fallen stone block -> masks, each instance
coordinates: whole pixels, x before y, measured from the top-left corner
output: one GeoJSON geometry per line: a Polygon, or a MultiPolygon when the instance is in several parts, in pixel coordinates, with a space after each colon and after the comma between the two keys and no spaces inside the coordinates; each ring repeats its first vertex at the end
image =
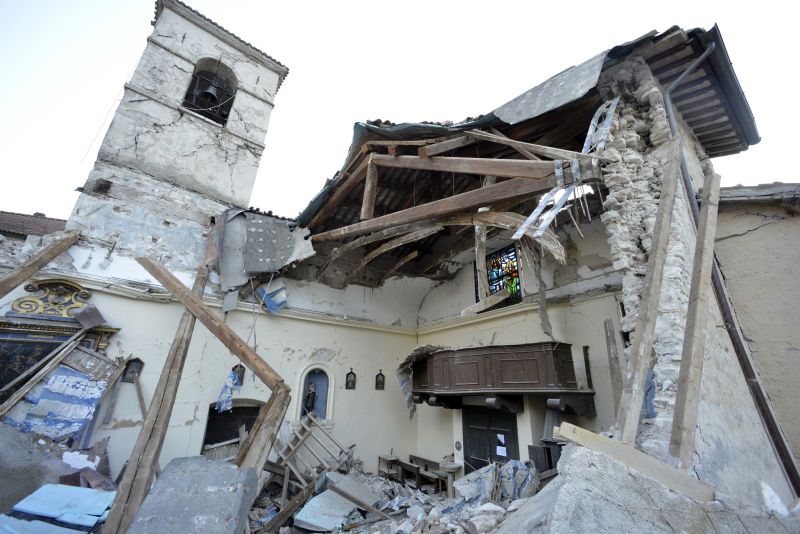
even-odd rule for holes
{"type": "Polygon", "coordinates": [[[228,462],[220,460],[208,460],[202,456],[173,459],[166,467],[144,501],[128,530],[128,534],[153,534],[167,532],[189,533],[200,532],[211,534],[239,534],[247,528],[248,514],[255,497],[257,479],[253,470],[249,468],[239,468],[228,462]]]}
{"type": "Polygon", "coordinates": [[[515,512],[508,515],[495,534],[515,534],[521,532],[537,532],[559,534],[588,532],[597,533],[644,532],[690,532],[694,533],[735,532],[783,533],[788,532],[800,532],[800,516],[781,517],[762,509],[753,508],[723,496],[712,502],[700,502],[687,497],[619,462],[602,453],[569,443],[564,449],[558,465],[559,475],[515,512]]]}

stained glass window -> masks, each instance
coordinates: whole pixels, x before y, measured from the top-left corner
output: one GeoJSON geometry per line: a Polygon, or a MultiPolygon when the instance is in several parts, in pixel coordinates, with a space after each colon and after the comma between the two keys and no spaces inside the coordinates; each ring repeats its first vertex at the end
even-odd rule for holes
{"type": "MultiPolygon", "coordinates": [[[[513,244],[487,255],[486,260],[489,294],[493,294],[499,291],[507,291],[510,297],[504,301],[504,305],[516,303],[521,301],[518,262],[516,247],[513,244]]],[[[477,289],[477,279],[476,282],[476,301],[478,300],[477,289]]]]}

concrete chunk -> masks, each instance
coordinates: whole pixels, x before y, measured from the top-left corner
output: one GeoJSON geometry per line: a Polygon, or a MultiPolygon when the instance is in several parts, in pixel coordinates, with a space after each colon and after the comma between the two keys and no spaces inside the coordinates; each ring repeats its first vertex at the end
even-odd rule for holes
{"type": "Polygon", "coordinates": [[[183,534],[198,532],[213,534],[239,534],[245,530],[248,519],[247,515],[254,500],[257,481],[254,471],[249,468],[238,468],[233,464],[220,460],[208,460],[201,456],[174,459],[168,464],[144,501],[128,531],[132,534],[179,532],[183,534]]]}

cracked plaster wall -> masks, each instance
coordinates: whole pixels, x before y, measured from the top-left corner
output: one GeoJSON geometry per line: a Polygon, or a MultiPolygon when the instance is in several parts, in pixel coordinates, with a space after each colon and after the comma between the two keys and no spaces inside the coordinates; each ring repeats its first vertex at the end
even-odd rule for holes
{"type": "MultiPolygon", "coordinates": [[[[357,456],[364,460],[365,468],[374,472],[377,468],[377,456],[394,448],[395,454],[406,456],[415,452],[416,423],[408,418],[394,370],[416,344],[415,332],[362,327],[344,321],[328,320],[312,320],[253,313],[240,309],[228,313],[227,324],[244,339],[280,374],[292,389],[292,401],[287,412],[287,420],[297,420],[301,395],[300,379],[309,366],[320,365],[330,373],[333,389],[332,425],[334,436],[345,445],[357,443],[357,456]],[[357,375],[357,389],[344,389],[345,375],[352,367],[357,375]],[[374,378],[381,369],[386,376],[385,391],[374,390],[374,378]]],[[[239,361],[211,334],[199,323],[195,328],[161,456],[162,467],[172,458],[199,454],[203,442],[208,411],[217,400],[228,372],[239,361]]],[[[141,379],[146,404],[149,405],[183,309],[180,304],[137,301],[96,291],[92,300],[111,324],[123,327],[112,339],[106,354],[112,357],[139,356],[145,363],[141,379]],[[147,320],[131,320],[137,317],[147,320]]],[[[122,383],[109,425],[98,423],[92,436],[93,443],[110,435],[109,451],[112,471],[115,475],[130,454],[141,424],[141,417],[132,384],[122,383]]],[[[234,394],[234,399],[266,401],[269,391],[247,370],[242,389],[234,394]]]]}
{"type": "MultiPolygon", "coordinates": [[[[633,337],[663,176],[664,145],[670,134],[662,97],[649,69],[641,58],[635,56],[604,73],[603,84],[622,96],[604,155],[614,162],[604,167],[604,180],[609,189],[602,218],[606,225],[615,267],[623,271],[621,300],[626,311],[620,326],[633,337]]],[[[695,475],[723,491],[746,501],[761,501],[759,481],[764,479],[787,501],[790,491],[751,397],[720,317],[718,306],[713,300],[709,311],[694,466],[695,475]]],[[[668,448],[682,348],[694,252],[695,230],[684,189],[679,178],[655,331],[653,366],[656,385],[656,417],[640,424],[637,445],[650,454],[673,464],[668,448]]],[[[685,125],[681,122],[689,171],[696,188],[701,186],[704,174],[714,170],[685,125]]]]}
{"type": "Polygon", "coordinates": [[[727,206],[723,204],[718,219],[715,252],[725,278],[737,315],[752,351],[759,374],[775,410],[780,424],[787,436],[796,457],[800,457],[800,412],[797,408],[800,397],[797,392],[797,378],[800,374],[800,331],[797,327],[797,304],[800,300],[800,279],[797,268],[800,261],[800,217],[777,205],[760,204],[754,205],[727,206]]]}
{"type": "Polygon", "coordinates": [[[196,269],[205,254],[204,233],[208,227],[210,217],[221,214],[229,205],[172,184],[156,180],[130,169],[98,162],[86,182],[67,224],[67,229],[81,231],[83,245],[92,247],[89,259],[76,265],[77,270],[86,271],[95,263],[101,273],[112,274],[111,264],[115,255],[144,256],[156,258],[169,267],[189,271],[196,269]]]}

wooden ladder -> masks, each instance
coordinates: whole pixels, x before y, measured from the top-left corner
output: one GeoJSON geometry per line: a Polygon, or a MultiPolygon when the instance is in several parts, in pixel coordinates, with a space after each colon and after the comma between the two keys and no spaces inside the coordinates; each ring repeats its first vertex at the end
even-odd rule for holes
{"type": "MultiPolygon", "coordinates": [[[[288,469],[283,478],[282,498],[285,500],[288,496],[288,491],[291,475],[295,477],[302,486],[306,486],[308,482],[302,473],[311,473],[324,472],[338,468],[347,461],[352,453],[352,448],[345,448],[322,427],[319,420],[311,413],[301,418],[299,428],[294,429],[292,439],[278,453],[280,465],[288,469]],[[316,465],[311,464],[297,452],[302,449],[317,461],[316,465]],[[317,446],[312,446],[313,442],[317,446]]],[[[316,479],[316,475],[311,478],[316,479]]]]}

